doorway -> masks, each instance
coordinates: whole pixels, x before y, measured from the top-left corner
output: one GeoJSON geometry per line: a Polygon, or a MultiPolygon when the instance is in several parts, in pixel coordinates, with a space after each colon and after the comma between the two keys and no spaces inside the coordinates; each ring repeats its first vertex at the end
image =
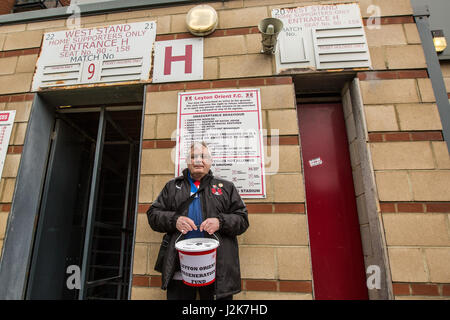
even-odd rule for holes
{"type": "Polygon", "coordinates": [[[344,299],[368,299],[368,292],[366,284],[364,261],[352,173],[342,104],[338,103],[318,104],[299,104],[297,109],[300,133],[305,185],[306,201],[314,291],[314,297],[319,300],[344,299]]]}
{"type": "Polygon", "coordinates": [[[27,299],[127,299],[130,286],[131,260],[135,220],[142,106],[114,107],[102,106],[98,107],[62,108],[57,109],[46,174],[40,204],[26,294],[27,299]]]}

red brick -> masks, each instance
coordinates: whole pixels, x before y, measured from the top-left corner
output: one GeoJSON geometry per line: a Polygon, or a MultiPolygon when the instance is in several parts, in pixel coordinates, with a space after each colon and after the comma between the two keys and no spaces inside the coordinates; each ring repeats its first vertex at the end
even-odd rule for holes
{"type": "Polygon", "coordinates": [[[213,33],[205,37],[205,38],[212,37],[221,37],[225,36],[226,30],[224,29],[216,29],[213,33]]]}
{"type": "Polygon", "coordinates": [[[142,143],[142,148],[145,149],[151,149],[155,148],[155,141],[153,140],[143,140],[142,143]]]}
{"type": "MultiPolygon", "coordinates": [[[[399,16],[397,17],[381,17],[380,19],[380,23],[381,25],[392,24],[399,24],[410,23],[414,23],[413,17],[411,16],[399,16]]],[[[366,27],[367,25],[368,18],[363,18],[363,23],[366,27]]]]}
{"type": "Polygon", "coordinates": [[[264,145],[270,146],[271,145],[299,145],[299,140],[298,136],[264,136],[263,141],[264,145]]]}
{"type": "Polygon", "coordinates": [[[157,140],[156,143],[156,148],[171,148],[175,146],[176,146],[176,141],[166,140],[157,140]]]}
{"type": "Polygon", "coordinates": [[[9,102],[11,97],[7,95],[5,96],[0,96],[0,103],[2,103],[9,102]]]}
{"type": "Polygon", "coordinates": [[[428,132],[411,132],[411,137],[413,141],[442,141],[443,139],[442,132],[438,131],[432,131],[428,132]]]}
{"type": "Polygon", "coordinates": [[[25,94],[21,94],[19,95],[15,95],[11,96],[10,101],[11,102],[18,102],[25,101],[26,94],[25,96],[25,94]]]}
{"type": "Polygon", "coordinates": [[[412,294],[413,295],[433,296],[439,296],[438,287],[436,284],[411,284],[412,294]]]}
{"type": "Polygon", "coordinates": [[[308,293],[312,293],[312,286],[311,281],[280,281],[279,285],[280,287],[280,291],[283,292],[297,292],[308,293]]]}
{"type": "Polygon", "coordinates": [[[398,212],[402,212],[419,213],[424,212],[424,208],[422,203],[399,203],[397,204],[398,212]]]}
{"type": "Polygon", "coordinates": [[[149,281],[149,277],[147,276],[143,276],[133,275],[133,280],[132,284],[133,286],[148,287],[150,282],[149,281]]]}
{"type": "Polygon", "coordinates": [[[26,94],[25,97],[25,101],[32,101],[34,98],[34,94],[26,94]]]}
{"type": "Polygon", "coordinates": [[[147,89],[146,87],[147,92],[158,92],[160,87],[159,85],[147,85],[147,89]]]}
{"type": "Polygon", "coordinates": [[[277,283],[276,281],[268,280],[245,280],[246,286],[246,290],[251,291],[277,291],[277,283]]]}
{"type": "Polygon", "coordinates": [[[272,213],[272,204],[247,204],[246,206],[249,213],[272,213]]]}
{"type": "Polygon", "coordinates": [[[146,213],[148,209],[149,209],[151,205],[149,204],[139,204],[138,207],[138,213],[146,213]]]}
{"type": "Polygon", "coordinates": [[[212,88],[219,88],[230,87],[234,87],[238,86],[238,81],[236,80],[222,80],[218,81],[213,81],[212,84],[212,88]]]}
{"type": "Polygon", "coordinates": [[[403,71],[399,71],[397,72],[398,76],[398,79],[402,79],[421,78],[428,78],[428,74],[426,70],[407,70],[403,71]]]}
{"type": "Polygon", "coordinates": [[[180,90],[184,90],[185,86],[184,82],[179,82],[181,83],[172,83],[164,84],[160,85],[160,91],[171,91],[180,90]]]}
{"type": "Polygon", "coordinates": [[[204,81],[200,82],[187,82],[186,85],[186,89],[207,89],[211,88],[211,82],[207,81],[204,81]]]}
{"type": "Polygon", "coordinates": [[[299,140],[298,136],[280,136],[279,139],[279,145],[299,145],[299,140]]]}
{"type": "Polygon", "coordinates": [[[379,20],[381,20],[381,24],[401,24],[410,23],[414,23],[414,20],[412,16],[400,16],[396,17],[383,17],[379,20]]]}
{"type": "Polygon", "coordinates": [[[14,146],[13,148],[13,152],[11,153],[17,154],[21,154],[23,151],[23,146],[14,146]]]}
{"type": "Polygon", "coordinates": [[[369,142],[383,142],[384,140],[384,135],[380,133],[369,133],[368,138],[369,136],[369,142]]]}
{"type": "Polygon", "coordinates": [[[395,71],[379,71],[377,72],[372,72],[368,74],[368,79],[371,80],[376,80],[393,79],[397,79],[398,77],[398,73],[395,71]]]}
{"type": "Polygon", "coordinates": [[[22,55],[22,51],[24,50],[12,50],[10,51],[5,51],[3,54],[4,57],[7,57],[18,56],[22,55]]]}
{"type": "Polygon", "coordinates": [[[150,279],[150,287],[160,287],[162,285],[162,281],[161,276],[152,276],[150,279]]]}
{"type": "Polygon", "coordinates": [[[394,203],[380,203],[380,208],[382,213],[394,213],[396,212],[395,205],[394,203]]]}
{"type": "Polygon", "coordinates": [[[442,289],[442,295],[445,296],[450,296],[450,284],[443,284],[442,289]]]}
{"type": "Polygon", "coordinates": [[[357,76],[360,81],[363,81],[367,79],[367,73],[365,72],[359,72],[358,71],[357,76]]]}
{"type": "Polygon", "coordinates": [[[394,295],[410,295],[410,288],[409,284],[405,283],[393,283],[393,291],[394,295]]]}
{"type": "Polygon", "coordinates": [[[4,212],[9,212],[11,209],[11,204],[2,204],[1,207],[1,211],[4,212]]]}
{"type": "Polygon", "coordinates": [[[40,50],[40,48],[34,48],[30,49],[24,49],[22,53],[22,55],[26,55],[39,54],[40,50]]]}
{"type": "Polygon", "coordinates": [[[251,32],[251,28],[245,27],[247,28],[239,28],[229,29],[225,30],[225,34],[228,36],[237,35],[241,35],[250,34],[251,32]]]}
{"type": "Polygon", "coordinates": [[[238,80],[238,83],[239,87],[254,86],[264,86],[265,84],[265,78],[255,78],[253,79],[242,79],[238,80]]]}
{"type": "Polygon", "coordinates": [[[304,213],[305,211],[305,207],[303,203],[295,203],[293,204],[275,204],[274,207],[274,212],[277,213],[304,213]]]}
{"type": "Polygon", "coordinates": [[[405,132],[401,132],[403,133],[385,133],[384,135],[385,141],[410,141],[410,134],[405,132]]]}
{"type": "Polygon", "coordinates": [[[170,34],[166,35],[157,35],[156,37],[156,41],[160,41],[175,40],[175,35],[173,34],[170,34]]]}
{"type": "Polygon", "coordinates": [[[450,212],[450,204],[449,202],[445,203],[426,203],[426,211],[429,212],[434,212],[445,213],[450,212]]]}
{"type": "Polygon", "coordinates": [[[0,14],[8,14],[12,13],[12,10],[14,6],[15,0],[4,0],[0,1],[0,14]]]}
{"type": "Polygon", "coordinates": [[[292,77],[269,77],[271,78],[266,78],[266,85],[275,85],[288,84],[292,84],[292,77]]]}
{"type": "Polygon", "coordinates": [[[358,73],[358,78],[361,80],[378,80],[393,79],[397,79],[398,76],[396,71],[380,71],[376,72],[367,72],[361,73],[363,72],[358,73]]]}
{"type": "Polygon", "coordinates": [[[181,33],[179,34],[174,35],[177,36],[174,38],[179,39],[185,39],[190,38],[194,38],[196,37],[189,33],[181,33]]]}

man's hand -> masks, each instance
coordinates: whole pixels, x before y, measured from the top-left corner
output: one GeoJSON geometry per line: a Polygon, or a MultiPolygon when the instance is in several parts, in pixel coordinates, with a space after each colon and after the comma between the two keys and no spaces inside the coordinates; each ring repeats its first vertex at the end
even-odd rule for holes
{"type": "Polygon", "coordinates": [[[200,226],[200,231],[205,231],[209,233],[210,235],[217,231],[219,228],[219,219],[217,218],[209,218],[205,220],[204,220],[202,224],[200,226]]]}
{"type": "Polygon", "coordinates": [[[185,216],[180,216],[177,220],[176,224],[176,228],[182,233],[185,234],[190,231],[195,230],[197,230],[197,228],[193,220],[185,216]]]}

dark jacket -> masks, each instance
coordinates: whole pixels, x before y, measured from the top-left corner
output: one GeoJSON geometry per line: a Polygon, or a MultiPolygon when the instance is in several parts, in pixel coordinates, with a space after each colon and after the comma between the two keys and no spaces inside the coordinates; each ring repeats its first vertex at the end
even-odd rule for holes
{"type": "MultiPolygon", "coordinates": [[[[232,182],[214,177],[210,171],[201,181],[200,188],[205,187],[200,196],[202,207],[203,220],[214,217],[218,218],[220,223],[219,230],[215,233],[219,239],[220,244],[217,250],[216,273],[216,299],[241,292],[241,282],[238,245],[237,236],[245,232],[249,225],[247,209],[236,188],[232,182]],[[222,194],[212,191],[213,185],[221,189],[222,194]]],[[[171,235],[166,255],[164,260],[162,274],[162,289],[166,290],[169,283],[179,265],[178,254],[175,248],[175,241],[181,233],[176,228],[176,222],[179,216],[175,213],[177,209],[190,195],[191,186],[187,178],[188,169],[184,169],[182,176],[173,179],[168,182],[147,212],[148,221],[152,229],[158,232],[167,233],[171,235]]],[[[181,214],[187,216],[188,208],[181,214]]],[[[205,236],[212,237],[205,232],[205,236]]],[[[184,240],[182,235],[179,241],[184,240]]]]}

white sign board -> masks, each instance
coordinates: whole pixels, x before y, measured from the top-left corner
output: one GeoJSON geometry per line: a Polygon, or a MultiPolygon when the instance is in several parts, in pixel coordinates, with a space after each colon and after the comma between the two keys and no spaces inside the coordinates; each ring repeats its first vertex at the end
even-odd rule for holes
{"type": "Polygon", "coordinates": [[[16,112],[15,109],[11,111],[1,111],[0,114],[0,177],[1,177],[7,153],[11,134],[15,116],[16,112]]]}
{"type": "Polygon", "coordinates": [[[370,68],[370,57],[359,6],[356,2],[351,4],[319,5],[292,8],[272,9],[272,16],[283,21],[283,29],[280,33],[277,47],[276,64],[278,73],[293,68],[326,69],[361,68],[370,68]]]}
{"type": "Polygon", "coordinates": [[[177,123],[178,130],[176,152],[175,175],[179,177],[186,166],[186,156],[193,141],[205,141],[209,146],[213,160],[212,170],[214,175],[233,182],[243,198],[265,198],[266,194],[265,185],[264,157],[261,108],[260,89],[247,89],[223,90],[179,93],[179,101],[177,123]]]}
{"type": "Polygon", "coordinates": [[[203,37],[193,38],[175,40],[161,41],[156,42],[155,47],[155,57],[153,77],[153,83],[203,80],[203,37]]]}
{"type": "Polygon", "coordinates": [[[156,36],[156,23],[151,21],[99,27],[67,30],[55,32],[45,33],[41,51],[33,81],[32,92],[45,87],[64,86],[102,83],[111,83],[129,81],[150,80],[151,61],[153,46],[156,36]]]}

